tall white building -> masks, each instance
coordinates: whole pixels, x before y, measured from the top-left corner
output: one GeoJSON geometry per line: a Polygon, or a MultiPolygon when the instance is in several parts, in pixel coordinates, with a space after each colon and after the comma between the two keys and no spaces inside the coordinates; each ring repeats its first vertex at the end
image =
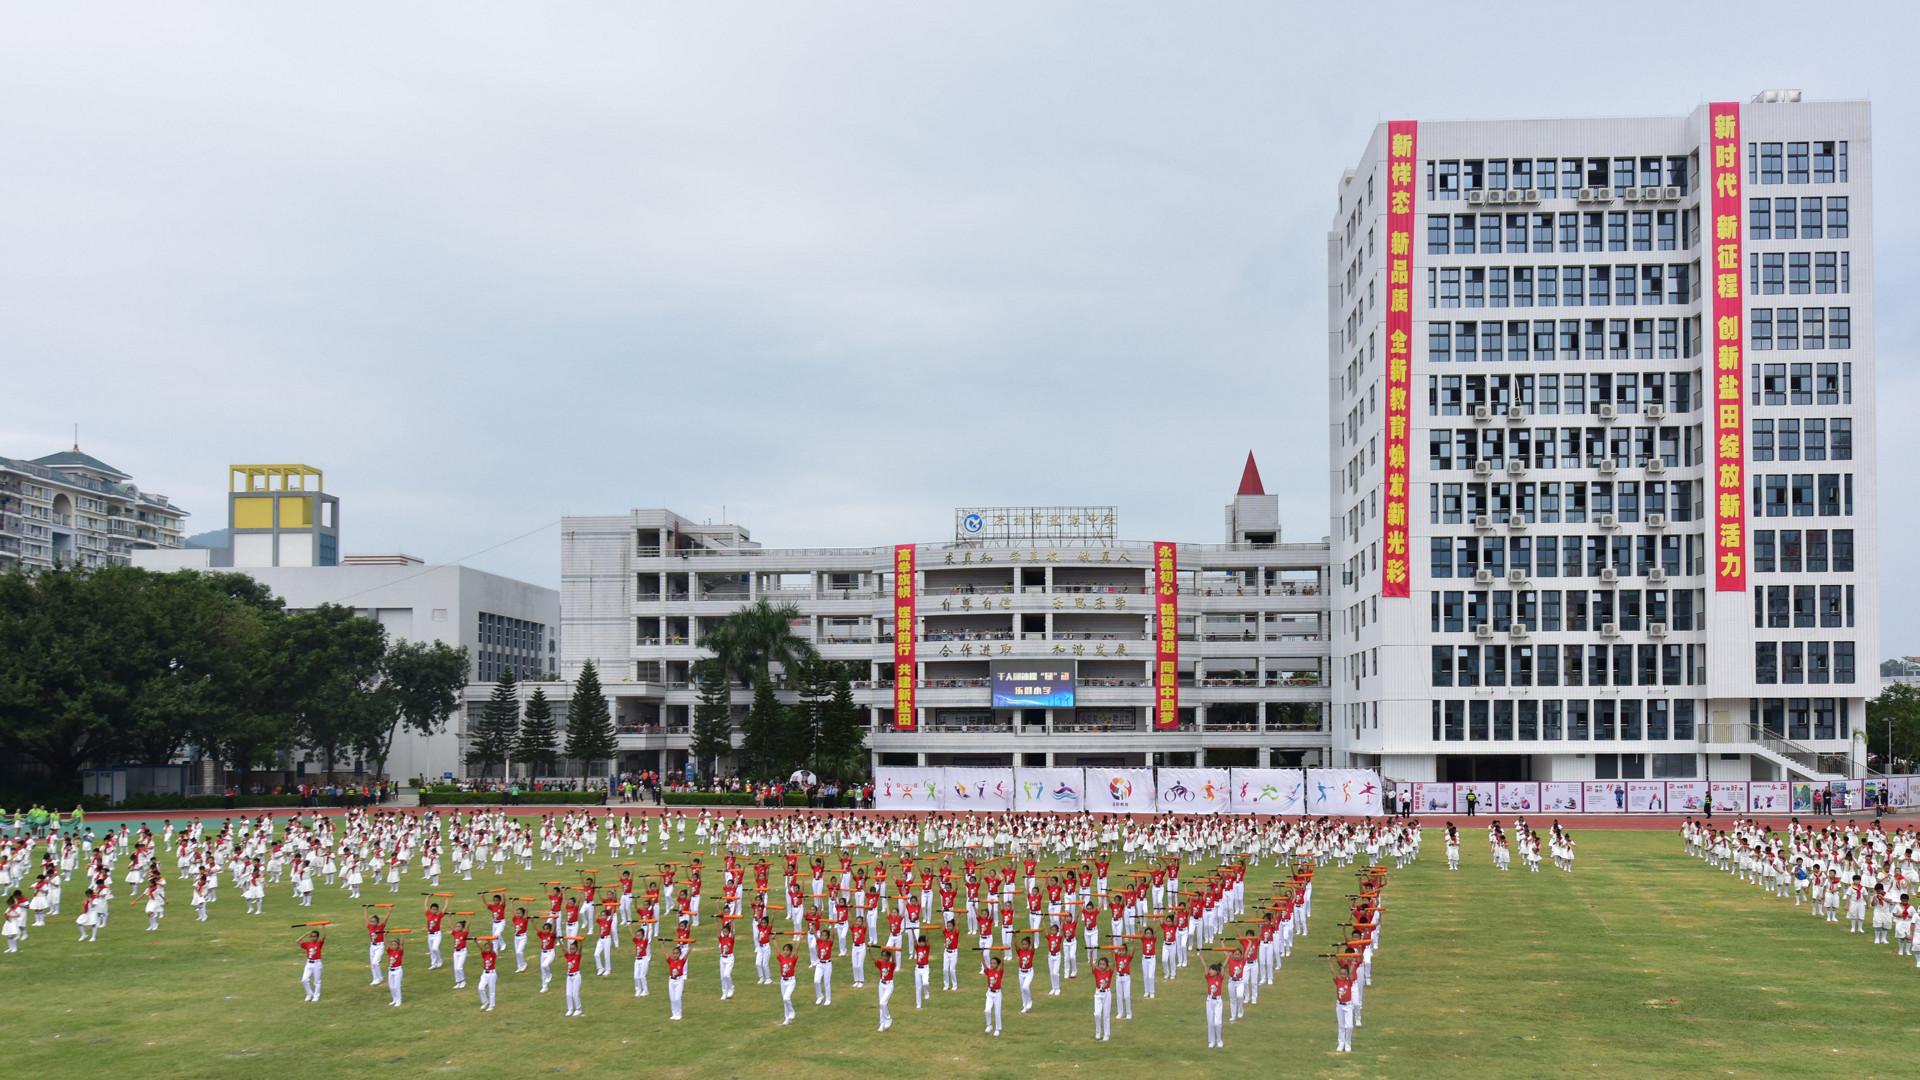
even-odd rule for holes
{"type": "Polygon", "coordinates": [[[1878,679],[1871,135],[1866,102],[1809,102],[1781,90],[1665,118],[1383,123],[1342,182],[1328,243],[1335,755],[1403,780],[1676,778],[1765,779],[1845,774],[1878,679]]]}
{"type": "MultiPolygon", "coordinates": [[[[1122,541],[1111,507],[982,508],[956,510],[952,538],[943,542],[826,549],[764,549],[740,526],[700,524],[661,508],[563,520],[560,677],[571,681],[588,659],[594,661],[613,706],[624,769],[684,769],[696,696],[692,666],[708,654],[701,641],[722,618],[757,599],[796,605],[795,630],[826,658],[856,665],[855,698],[870,720],[867,743],[876,763],[901,765],[1326,764],[1329,642],[1325,542],[1282,543],[1277,497],[1265,494],[1250,456],[1220,545],[1122,541]]],[[[751,690],[735,685],[736,734],[751,690]]]]}

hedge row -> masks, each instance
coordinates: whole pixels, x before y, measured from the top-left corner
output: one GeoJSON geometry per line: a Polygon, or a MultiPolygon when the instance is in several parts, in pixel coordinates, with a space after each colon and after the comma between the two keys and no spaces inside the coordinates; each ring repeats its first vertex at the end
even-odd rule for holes
{"type": "MultiPolygon", "coordinates": [[[[662,795],[663,804],[670,806],[751,806],[758,805],[754,796],[744,792],[667,792],[662,795]]],[[[783,795],[782,805],[790,807],[804,807],[808,804],[805,795],[797,792],[788,792],[783,795]]]]}
{"type": "MultiPolygon", "coordinates": [[[[157,794],[133,795],[118,805],[111,805],[105,797],[93,796],[84,797],[81,803],[90,811],[201,810],[219,810],[229,808],[227,797],[223,795],[185,796],[157,794]]],[[[235,812],[261,808],[277,808],[300,807],[301,796],[295,795],[239,795],[234,802],[235,812]]]]}
{"type": "Polygon", "coordinates": [[[501,792],[442,791],[424,790],[419,793],[419,801],[421,806],[444,805],[497,805],[511,803],[519,805],[599,805],[605,801],[605,793],[598,791],[543,791],[523,792],[511,799],[501,792]]]}

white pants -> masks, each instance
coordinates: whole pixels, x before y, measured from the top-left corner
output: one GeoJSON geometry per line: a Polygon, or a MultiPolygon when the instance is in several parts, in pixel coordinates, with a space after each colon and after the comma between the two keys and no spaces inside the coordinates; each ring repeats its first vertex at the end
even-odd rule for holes
{"type": "Polygon", "coordinates": [[[671,1019],[681,1019],[685,979],[685,975],[678,977],[669,977],[668,993],[671,1019]]]}
{"type": "Polygon", "coordinates": [[[891,1023],[889,1004],[894,988],[894,983],[890,980],[886,980],[879,983],[877,991],[877,998],[879,1029],[883,1031],[890,1027],[891,1023]]]}
{"type": "Polygon", "coordinates": [[[384,977],[382,968],[385,952],[384,944],[370,944],[368,954],[372,977],[370,985],[378,985],[384,977]]]}
{"type": "Polygon", "coordinates": [[[1218,997],[1210,996],[1205,999],[1205,1013],[1208,1043],[1209,1048],[1224,1046],[1223,1027],[1222,1028],[1223,1000],[1218,997]]]}
{"type": "Polygon", "coordinates": [[[986,1030],[997,1034],[1001,1031],[1002,1017],[1002,995],[1000,990],[988,990],[985,995],[985,1002],[986,1030]]]}
{"type": "Polygon", "coordinates": [[[497,983],[497,971],[482,971],[478,981],[478,995],[483,1009],[491,1009],[495,1003],[497,983]]]}
{"type": "Polygon", "coordinates": [[[403,968],[394,967],[387,974],[387,981],[392,1005],[399,1006],[402,1001],[403,968]]]}
{"type": "Polygon", "coordinates": [[[301,981],[302,986],[308,1000],[318,1000],[321,992],[322,968],[322,962],[317,960],[305,961],[301,981]]]}
{"type": "Polygon", "coordinates": [[[636,996],[647,996],[650,989],[648,981],[650,958],[635,958],[633,966],[633,973],[635,992],[636,996]]]}
{"type": "Polygon", "coordinates": [[[1095,989],[1093,996],[1094,1038],[1104,1040],[1110,1038],[1112,1018],[1111,998],[1112,990],[1095,989]]]}
{"type": "Polygon", "coordinates": [[[1338,1030],[1338,1049],[1342,1051],[1350,1051],[1352,1047],[1352,1036],[1355,1020],[1353,1003],[1336,1003],[1336,1018],[1338,1030]]]}
{"type": "Polygon", "coordinates": [[[1115,979],[1115,985],[1117,989],[1117,1007],[1116,1012],[1119,1018],[1128,1019],[1132,1018],[1132,979],[1130,974],[1118,974],[1115,979]]]}
{"type": "Polygon", "coordinates": [[[576,1014],[582,1012],[580,992],[582,977],[580,972],[575,971],[566,973],[564,987],[566,1009],[568,1014],[576,1014]]]}
{"type": "Polygon", "coordinates": [[[719,978],[722,1001],[731,998],[734,989],[733,980],[733,972],[736,958],[732,955],[724,955],[719,958],[719,978]]]}
{"type": "Polygon", "coordinates": [[[792,978],[783,978],[779,980],[780,992],[783,1008],[783,1020],[789,1022],[794,1018],[795,1012],[792,1003],[792,998],[796,980],[792,978]]]}
{"type": "Polygon", "coordinates": [[[454,988],[459,989],[466,986],[465,967],[468,952],[465,948],[453,950],[452,955],[452,964],[454,979],[454,988]]]}
{"type": "Polygon", "coordinates": [[[816,1004],[831,1004],[832,976],[832,963],[828,962],[816,962],[813,969],[813,979],[816,998],[816,1004]]]}

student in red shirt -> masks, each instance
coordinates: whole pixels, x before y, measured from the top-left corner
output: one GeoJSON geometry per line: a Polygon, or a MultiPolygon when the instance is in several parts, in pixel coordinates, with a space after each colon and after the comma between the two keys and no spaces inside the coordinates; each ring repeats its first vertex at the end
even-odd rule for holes
{"type": "Polygon", "coordinates": [[[317,1002],[320,998],[322,974],[322,956],[325,940],[321,931],[315,928],[297,943],[305,955],[301,982],[307,1002],[317,1002]]]}
{"type": "Polygon", "coordinates": [[[1226,981],[1220,963],[1214,963],[1207,968],[1205,979],[1206,990],[1205,1005],[1205,1016],[1209,1048],[1224,1048],[1223,1021],[1223,996],[1226,981]]]}
{"type": "Polygon", "coordinates": [[[387,981],[392,1007],[401,1007],[402,1001],[404,947],[399,937],[395,936],[386,943],[387,967],[387,981]]]}
{"type": "Polygon", "coordinates": [[[892,1022],[889,1005],[894,988],[894,979],[897,963],[891,950],[883,948],[878,951],[874,965],[879,981],[877,992],[877,1003],[879,1024],[877,1030],[883,1032],[890,1028],[892,1022]]]}
{"type": "Polygon", "coordinates": [[[1004,973],[1002,958],[993,955],[988,960],[983,974],[986,982],[985,999],[986,1031],[996,1037],[1000,1036],[1002,1021],[1001,996],[1004,973]]]}
{"type": "Polygon", "coordinates": [[[924,1000],[930,993],[930,961],[931,951],[928,939],[924,933],[918,936],[913,947],[914,982],[915,1006],[917,1010],[923,1007],[924,1000]]]}
{"type": "Polygon", "coordinates": [[[791,943],[784,943],[776,960],[779,972],[779,984],[783,1010],[783,1026],[791,1024],[795,1015],[792,1000],[796,977],[798,958],[791,943]]]}
{"type": "Polygon", "coordinates": [[[648,979],[650,964],[650,954],[651,936],[647,923],[637,921],[633,924],[632,939],[634,954],[633,976],[634,980],[634,996],[639,997],[647,996],[650,990],[648,979]]]}
{"type": "Polygon", "coordinates": [[[558,933],[552,920],[544,921],[537,935],[540,949],[540,972],[541,980],[540,993],[547,993],[552,976],[552,967],[556,953],[558,933]]]}
{"type": "Polygon", "coordinates": [[[451,933],[452,943],[452,964],[454,979],[453,988],[457,990],[466,988],[465,967],[468,949],[468,943],[471,936],[466,919],[460,919],[451,933]]]}
{"type": "Polygon", "coordinates": [[[735,947],[736,939],[730,917],[722,916],[722,924],[717,940],[719,977],[721,994],[721,1000],[728,1000],[734,995],[733,970],[735,962],[735,947]]]}
{"type": "Polygon", "coordinates": [[[499,957],[496,951],[493,937],[489,936],[482,939],[481,953],[480,957],[482,969],[478,981],[478,994],[481,1004],[482,1011],[494,1011],[497,988],[497,965],[499,957]]]}
{"type": "Polygon", "coordinates": [[[564,955],[565,961],[565,973],[564,992],[566,1003],[565,1017],[584,1016],[581,1000],[582,963],[583,959],[579,941],[577,937],[570,940],[564,955]]]}
{"type": "Polygon", "coordinates": [[[1338,1037],[1337,1052],[1352,1053],[1352,1039],[1355,1016],[1355,989],[1360,959],[1359,954],[1340,954],[1333,961],[1338,1037]]]}
{"type": "Polygon", "coordinates": [[[1062,951],[1065,938],[1059,923],[1052,923],[1047,931],[1044,938],[1047,949],[1047,964],[1050,981],[1049,996],[1059,996],[1061,983],[1062,951]]]}
{"type": "Polygon", "coordinates": [[[670,1009],[670,1019],[677,1021],[682,1018],[682,1009],[689,957],[692,950],[691,945],[682,945],[669,953],[666,959],[669,979],[668,990],[670,1009]]]}
{"type": "Polygon", "coordinates": [[[385,979],[382,967],[384,961],[387,925],[377,913],[369,916],[367,924],[367,930],[369,934],[369,960],[372,976],[369,986],[379,986],[385,979]]]}
{"type": "Polygon", "coordinates": [[[1108,957],[1102,956],[1095,961],[1092,971],[1093,984],[1094,1037],[1095,1041],[1110,1041],[1112,1017],[1112,987],[1114,980],[1114,974],[1108,957]]]}
{"type": "Polygon", "coordinates": [[[530,922],[526,907],[522,906],[517,908],[512,920],[513,932],[513,942],[517,973],[523,973],[527,968],[525,952],[530,922]]]}
{"type": "Polygon", "coordinates": [[[1031,935],[1021,938],[1021,944],[1015,951],[1018,970],[1017,974],[1022,1003],[1021,1012],[1024,1014],[1032,1009],[1032,997],[1031,990],[1034,974],[1035,951],[1031,935]]]}
{"type": "Polygon", "coordinates": [[[1131,1019],[1133,1015],[1132,1008],[1132,975],[1133,955],[1123,937],[1119,943],[1111,947],[1114,951],[1114,964],[1115,984],[1117,992],[1115,1014],[1118,1019],[1131,1019]]]}
{"type": "Polygon", "coordinates": [[[948,917],[942,930],[943,958],[942,972],[943,984],[943,991],[955,991],[959,990],[958,979],[958,953],[960,945],[961,933],[960,927],[954,918],[948,917]]]}
{"type": "Polygon", "coordinates": [[[429,971],[439,969],[443,964],[441,954],[442,926],[444,914],[437,901],[426,906],[424,918],[426,926],[429,963],[429,971]]]}
{"type": "Polygon", "coordinates": [[[833,938],[829,931],[821,929],[813,943],[813,981],[817,1005],[831,1005],[832,981],[832,964],[834,952],[833,938]]]}

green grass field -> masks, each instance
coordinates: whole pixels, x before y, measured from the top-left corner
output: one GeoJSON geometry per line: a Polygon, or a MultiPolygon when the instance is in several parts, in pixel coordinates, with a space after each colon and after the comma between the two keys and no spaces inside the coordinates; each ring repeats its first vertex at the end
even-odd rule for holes
{"type": "MultiPolygon", "coordinates": [[[[388,1065],[416,1073],[480,1076],[596,1074],[615,1068],[651,1077],[932,1078],[1096,1075],[1104,1077],[1261,1076],[1920,1076],[1920,973],[1914,965],[1683,856],[1672,832],[1583,832],[1579,873],[1493,873],[1479,834],[1469,836],[1463,871],[1448,874],[1434,833],[1419,864],[1394,874],[1375,975],[1353,1055],[1335,1055],[1330,976],[1316,954],[1331,937],[1352,872],[1328,868],[1317,881],[1314,931],[1244,1021],[1228,1027],[1225,1051],[1205,1049],[1200,978],[1190,970],[1149,1003],[1136,997],[1136,1020],[1116,1023],[1112,1042],[1094,1043],[1086,976],[1023,1017],[1010,979],[1005,1036],[983,1037],[979,977],[914,1012],[910,982],[895,990],[893,1031],[878,1034],[872,989],[851,991],[840,960],[833,1007],[814,1008],[802,965],[795,1026],[781,1028],[777,989],[753,984],[751,956],[742,956],[735,1000],[719,1003],[712,950],[695,953],[685,1021],[668,1022],[663,962],[655,960],[652,997],[635,1000],[622,950],[612,979],[586,978],[584,1018],[564,1019],[560,985],[540,996],[536,968],[516,977],[504,963],[497,1012],[481,1014],[473,991],[452,992],[448,971],[427,972],[423,938],[410,940],[406,1007],[389,1009],[385,989],[369,987],[357,909],[339,890],[320,885],[314,909],[296,909],[282,890],[269,895],[267,916],[246,917],[236,891],[225,885],[208,924],[196,923],[179,887],[162,932],[144,933],[144,917],[122,900],[101,943],[76,944],[71,887],[65,915],[33,934],[21,955],[0,957],[0,1039],[9,1076],[359,1078],[388,1065]],[[335,917],[324,1001],[303,1004],[292,921],[335,917]]],[[[539,865],[533,873],[476,877],[473,888],[503,880],[524,896],[558,873],[539,865]]],[[[409,879],[399,900],[414,905],[424,887],[409,879]]]]}

